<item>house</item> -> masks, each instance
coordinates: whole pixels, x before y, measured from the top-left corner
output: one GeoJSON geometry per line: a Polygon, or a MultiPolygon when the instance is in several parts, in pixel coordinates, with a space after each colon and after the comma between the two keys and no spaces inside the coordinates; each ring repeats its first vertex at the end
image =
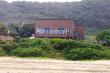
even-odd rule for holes
{"type": "Polygon", "coordinates": [[[3,42],[9,41],[13,41],[14,39],[14,37],[7,35],[0,35],[0,41],[5,41],[3,42]]]}
{"type": "Polygon", "coordinates": [[[74,21],[71,19],[37,19],[35,23],[35,37],[38,38],[70,38],[80,40],[84,39],[85,35],[85,31],[84,26],[79,25],[75,25],[74,21]]]}

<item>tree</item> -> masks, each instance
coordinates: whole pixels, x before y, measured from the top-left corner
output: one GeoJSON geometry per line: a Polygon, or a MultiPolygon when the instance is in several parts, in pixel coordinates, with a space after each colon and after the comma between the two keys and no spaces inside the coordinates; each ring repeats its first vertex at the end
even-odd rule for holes
{"type": "Polygon", "coordinates": [[[0,20],[5,22],[8,23],[9,23],[30,22],[37,19],[46,18],[73,18],[76,24],[85,25],[87,28],[88,33],[93,32],[97,33],[97,31],[108,28],[110,28],[110,0],[83,0],[80,2],[68,2],[60,3],[56,2],[50,3],[52,2],[47,3],[43,2],[45,3],[33,2],[27,2],[23,1],[23,2],[18,1],[11,3],[6,2],[4,1],[0,1],[0,20]]]}
{"type": "Polygon", "coordinates": [[[105,46],[110,46],[110,30],[105,30],[97,34],[97,42],[105,46]]]}
{"type": "Polygon", "coordinates": [[[4,25],[6,24],[0,23],[0,35],[6,35],[8,31],[6,26],[4,25]]]}
{"type": "Polygon", "coordinates": [[[11,23],[8,27],[9,32],[10,30],[10,35],[15,36],[13,37],[18,36],[19,36],[19,29],[18,24],[15,24],[11,23]]]}
{"type": "Polygon", "coordinates": [[[33,33],[34,35],[35,29],[33,24],[24,24],[21,30],[20,35],[22,37],[28,37],[32,36],[33,33]]]}

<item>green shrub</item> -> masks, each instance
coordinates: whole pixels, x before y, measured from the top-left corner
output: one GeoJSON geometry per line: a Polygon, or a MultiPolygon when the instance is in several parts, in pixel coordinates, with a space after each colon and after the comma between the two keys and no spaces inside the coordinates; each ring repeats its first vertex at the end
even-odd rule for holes
{"type": "Polygon", "coordinates": [[[105,59],[110,59],[110,50],[109,49],[107,50],[108,49],[101,51],[102,58],[105,59]]]}
{"type": "Polygon", "coordinates": [[[51,40],[53,47],[58,50],[64,50],[64,48],[68,48],[73,47],[75,43],[74,43],[70,40],[57,39],[53,39],[55,40],[51,40]]]}
{"type": "Polygon", "coordinates": [[[7,42],[3,44],[2,47],[7,53],[8,55],[9,53],[10,52],[15,49],[16,49],[17,45],[15,42],[7,42]]]}
{"type": "Polygon", "coordinates": [[[44,45],[46,45],[51,46],[48,40],[44,39],[23,39],[19,42],[17,42],[18,44],[18,49],[19,47],[22,48],[26,48],[35,47],[39,47],[39,48],[43,46],[44,45]]]}
{"type": "Polygon", "coordinates": [[[47,50],[40,48],[35,48],[37,47],[33,48],[21,48],[15,49],[12,53],[12,55],[23,57],[52,57],[54,53],[52,50],[47,50]]]}
{"type": "Polygon", "coordinates": [[[0,56],[5,56],[6,55],[5,51],[1,48],[0,49],[0,56]]]}
{"type": "Polygon", "coordinates": [[[64,50],[65,48],[69,49],[74,48],[92,48],[102,50],[104,48],[100,45],[96,44],[92,44],[78,41],[72,40],[62,40],[64,41],[59,41],[54,43],[53,46],[55,49],[60,50],[64,50]]]}
{"type": "Polygon", "coordinates": [[[75,48],[91,48],[99,50],[103,50],[105,48],[103,46],[96,44],[89,43],[81,42],[77,42],[80,43],[76,46],[79,46],[75,48]]]}
{"type": "Polygon", "coordinates": [[[20,39],[19,41],[13,42],[0,42],[0,47],[3,48],[4,52],[5,50],[7,55],[11,55],[23,57],[48,57],[59,58],[59,57],[61,58],[65,56],[67,58],[73,60],[78,60],[93,59],[102,59],[100,58],[106,59],[110,59],[110,53],[109,53],[110,51],[104,47],[100,45],[96,44],[92,44],[79,41],[71,40],[71,39],[69,40],[57,38],[51,39],[45,38],[41,39],[43,38],[39,38],[35,39],[20,39]]]}
{"type": "Polygon", "coordinates": [[[99,50],[103,49],[103,47],[99,45],[95,44],[86,43],[78,41],[72,40],[60,39],[60,38],[46,39],[48,38],[43,39],[39,38],[40,39],[23,39],[19,42],[17,42],[18,44],[18,48],[24,48],[37,47],[41,48],[45,46],[43,45],[49,45],[45,47],[50,47],[55,49],[58,50],[64,50],[66,48],[70,48],[68,49],[73,48],[88,48],[101,49],[99,50]]]}
{"type": "Polygon", "coordinates": [[[109,53],[106,52],[105,54],[105,51],[103,51],[91,48],[79,48],[77,49],[66,50],[65,53],[65,57],[72,60],[82,60],[95,59],[105,59],[110,58],[109,55],[110,57],[110,53],[108,52],[109,53]]]}
{"type": "Polygon", "coordinates": [[[68,40],[65,39],[57,38],[53,38],[51,39],[47,39],[50,40],[51,44],[59,43],[60,42],[64,42],[68,40]]]}

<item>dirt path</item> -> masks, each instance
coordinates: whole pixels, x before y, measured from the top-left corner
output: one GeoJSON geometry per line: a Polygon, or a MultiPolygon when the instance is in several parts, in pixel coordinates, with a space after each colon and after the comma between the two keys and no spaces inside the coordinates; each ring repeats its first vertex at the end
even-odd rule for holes
{"type": "Polygon", "coordinates": [[[22,59],[18,58],[4,57],[0,57],[0,73],[110,73],[110,61],[95,61],[87,62],[71,61],[67,61],[51,60],[45,60],[29,59],[22,59]]]}

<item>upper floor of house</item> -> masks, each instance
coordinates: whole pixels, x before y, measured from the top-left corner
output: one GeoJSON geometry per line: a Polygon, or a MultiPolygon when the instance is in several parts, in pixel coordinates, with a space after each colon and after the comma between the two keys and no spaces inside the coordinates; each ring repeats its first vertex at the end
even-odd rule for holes
{"type": "Polygon", "coordinates": [[[35,24],[36,33],[43,34],[43,33],[46,34],[46,33],[49,34],[65,34],[69,32],[73,32],[74,28],[75,30],[75,25],[72,19],[38,19],[35,24]]]}
{"type": "Polygon", "coordinates": [[[84,27],[82,26],[76,26],[73,20],[71,19],[37,19],[35,23],[35,34],[40,37],[65,37],[70,36],[68,37],[74,38],[76,34],[77,35],[78,34],[80,36],[84,36],[84,27]]]}

